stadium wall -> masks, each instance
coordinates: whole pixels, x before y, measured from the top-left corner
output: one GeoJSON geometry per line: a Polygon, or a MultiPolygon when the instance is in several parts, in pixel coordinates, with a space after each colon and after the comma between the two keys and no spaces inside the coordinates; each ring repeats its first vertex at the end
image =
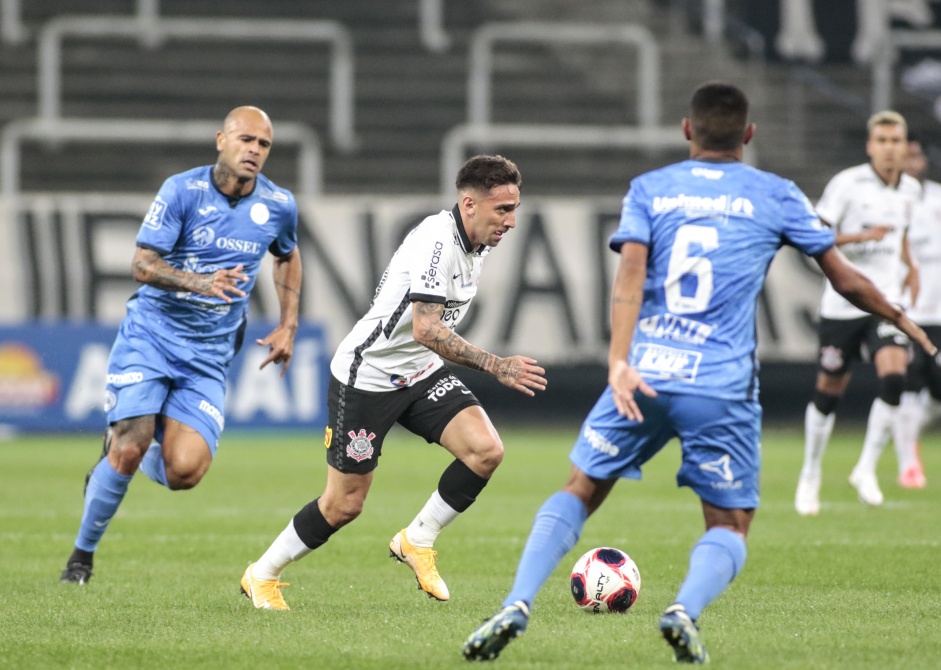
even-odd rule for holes
{"type": "MultiPolygon", "coordinates": [[[[621,202],[608,198],[524,198],[515,230],[487,257],[477,299],[459,329],[467,339],[500,355],[523,354],[534,357],[550,371],[550,389],[535,400],[521,397],[485,376],[463,372],[493,415],[532,422],[580,419],[604,385],[608,333],[608,294],[618,257],[607,249],[606,239],[617,226],[621,202]]],[[[0,200],[0,280],[11,289],[0,303],[0,323],[11,328],[40,326],[52,335],[32,343],[39,371],[58,349],[69,346],[68,326],[78,324],[115,328],[123,316],[125,299],[137,288],[129,268],[139,224],[150,203],[150,195],[56,194],[27,195],[0,200]]],[[[387,262],[404,235],[425,216],[453,204],[438,197],[376,196],[335,196],[300,200],[300,244],[304,265],[301,317],[306,324],[321,331],[323,352],[330,352],[368,305],[387,262]]],[[[792,250],[784,249],[773,263],[758,305],[759,355],[763,362],[762,386],[767,418],[800,415],[812,388],[816,337],[813,324],[823,282],[818,269],[792,250]]],[[[252,298],[252,323],[278,320],[278,301],[271,282],[261,280],[252,298]]],[[[18,368],[5,357],[13,345],[0,339],[0,388],[8,388],[18,368]]],[[[674,323],[650,326],[693,332],[702,325],[679,317],[674,323]]],[[[869,402],[846,402],[865,415],[869,402]]],[[[869,394],[864,372],[859,392],[869,394]]],[[[287,425],[274,417],[271,425],[287,425]]]]}

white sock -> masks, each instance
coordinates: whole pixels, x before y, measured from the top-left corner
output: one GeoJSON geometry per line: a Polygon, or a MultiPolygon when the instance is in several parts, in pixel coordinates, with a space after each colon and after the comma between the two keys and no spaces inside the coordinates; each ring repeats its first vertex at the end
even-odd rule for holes
{"type": "Polygon", "coordinates": [[[828,415],[822,414],[813,403],[809,403],[805,412],[805,450],[804,461],[801,473],[801,477],[815,478],[821,475],[822,461],[835,421],[835,412],[828,415]]]}
{"type": "Polygon", "coordinates": [[[916,392],[904,392],[901,397],[900,404],[897,411],[892,434],[898,461],[899,474],[903,473],[917,462],[916,445],[919,435],[919,429],[924,420],[924,407],[921,399],[916,392]]]}
{"type": "Polygon", "coordinates": [[[299,537],[294,527],[292,519],[287,526],[266,551],[252,567],[252,574],[255,578],[264,580],[279,579],[282,571],[287,565],[304,557],[312,551],[299,537]]]}
{"type": "Polygon", "coordinates": [[[406,537],[413,546],[425,548],[431,547],[441,530],[455,520],[460,514],[444,501],[436,489],[418,515],[406,529],[406,537]]]}
{"type": "Polygon", "coordinates": [[[878,397],[872,404],[867,423],[867,429],[861,454],[854,471],[871,474],[875,474],[876,466],[883,450],[891,437],[894,422],[898,411],[898,407],[890,406],[878,397]]]}

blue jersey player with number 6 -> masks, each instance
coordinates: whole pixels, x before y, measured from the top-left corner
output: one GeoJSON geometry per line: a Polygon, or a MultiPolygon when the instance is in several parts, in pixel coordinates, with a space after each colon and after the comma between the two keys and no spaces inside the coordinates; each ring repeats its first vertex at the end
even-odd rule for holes
{"type": "Polygon", "coordinates": [[[747,532],[759,502],[760,434],[755,325],[756,301],[773,257],[786,244],[814,258],[836,289],[858,307],[891,321],[929,351],[935,351],[924,332],[891,303],[836,249],[833,232],[820,222],[807,198],[792,182],[742,164],[743,145],[751,140],[756,126],[747,121],[748,103],[743,91],[727,83],[709,82],[696,89],[682,127],[690,146],[690,159],[634,178],[623,204],[620,225],[608,243],[621,256],[612,291],[608,386],[586,418],[570,456],[573,466],[566,484],[540,507],[520,560],[513,586],[501,609],[468,637],[462,649],[467,660],[493,660],[513,638],[525,631],[535,596],[562,558],[576,543],[586,519],[599,507],[620,478],[640,479],[642,466],[674,437],[680,440],[682,457],[676,483],[691,488],[701,500],[706,529],[691,551],[688,573],[675,599],[660,617],[659,629],[679,662],[702,663],[709,659],[696,623],[704,609],[726,589],[745,564],[747,532]]]}

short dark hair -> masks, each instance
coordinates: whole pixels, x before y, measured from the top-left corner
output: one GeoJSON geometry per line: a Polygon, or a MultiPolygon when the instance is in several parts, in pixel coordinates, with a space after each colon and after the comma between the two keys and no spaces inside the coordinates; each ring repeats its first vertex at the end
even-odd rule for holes
{"type": "Polygon", "coordinates": [[[740,89],[733,85],[715,81],[702,84],[693,94],[690,105],[690,116],[693,138],[700,147],[707,150],[733,150],[739,147],[742,143],[747,121],[749,103],[746,96],[740,89]]]}
{"type": "Polygon", "coordinates": [[[483,191],[490,191],[493,187],[508,184],[513,184],[519,187],[522,181],[520,171],[514,162],[500,155],[479,155],[468,159],[459,171],[456,180],[456,186],[458,190],[473,189],[483,191]]]}

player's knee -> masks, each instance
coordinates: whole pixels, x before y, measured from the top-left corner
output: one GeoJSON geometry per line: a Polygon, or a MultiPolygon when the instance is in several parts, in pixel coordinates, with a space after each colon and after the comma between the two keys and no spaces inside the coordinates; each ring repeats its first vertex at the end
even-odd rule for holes
{"type": "Polygon", "coordinates": [[[498,436],[492,435],[478,445],[473,454],[473,458],[469,459],[472,463],[472,469],[479,474],[486,477],[493,473],[503,460],[504,454],[504,447],[502,441],[498,436]]]}
{"type": "Polygon", "coordinates": [[[322,515],[332,527],[339,528],[346,525],[356,519],[363,511],[365,499],[365,494],[361,494],[357,491],[340,496],[331,496],[323,495],[320,499],[322,515]]]}
{"type": "Polygon", "coordinates": [[[112,438],[108,453],[108,460],[119,473],[127,475],[132,474],[138,469],[148,446],[150,441],[146,443],[132,439],[122,439],[112,438]]]}
{"type": "Polygon", "coordinates": [[[879,398],[888,405],[896,407],[900,404],[900,400],[905,386],[905,376],[902,374],[892,373],[884,376],[879,379],[879,398]]]}
{"type": "Polygon", "coordinates": [[[813,406],[823,415],[827,416],[835,410],[840,400],[840,396],[833,394],[824,392],[819,389],[815,389],[812,399],[813,406]]]}
{"type": "Polygon", "coordinates": [[[191,464],[186,467],[167,467],[167,479],[170,490],[186,490],[191,489],[199,483],[208,469],[208,465],[198,464],[191,464]]]}

